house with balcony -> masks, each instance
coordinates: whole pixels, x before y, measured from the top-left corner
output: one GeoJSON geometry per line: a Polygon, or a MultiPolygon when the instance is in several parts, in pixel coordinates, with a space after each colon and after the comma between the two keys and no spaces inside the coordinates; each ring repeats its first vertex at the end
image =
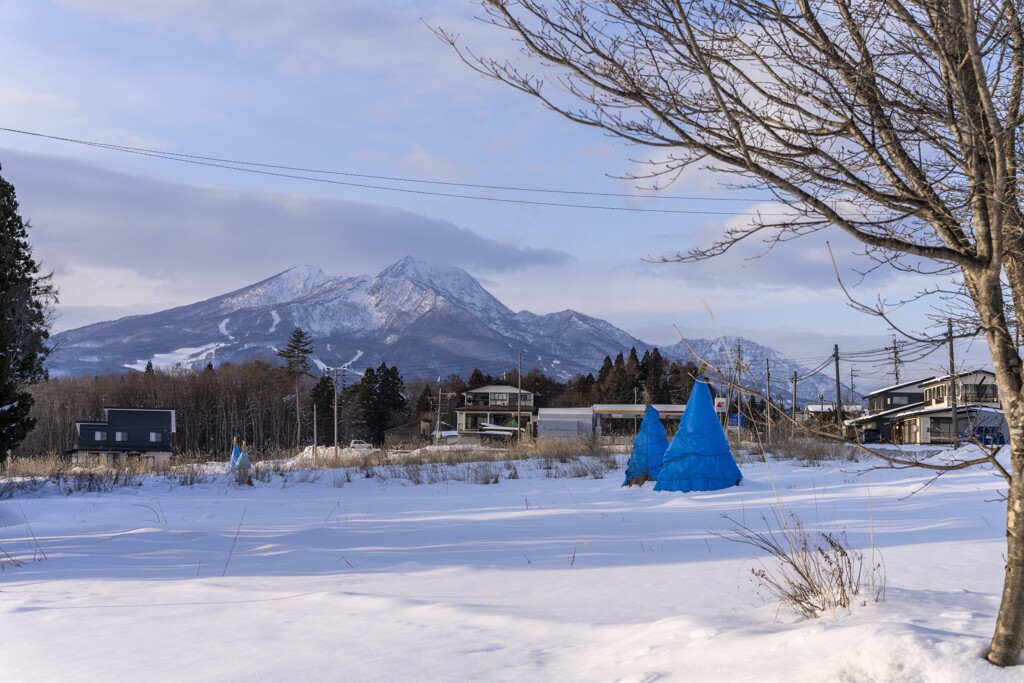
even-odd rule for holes
{"type": "Polygon", "coordinates": [[[879,436],[879,440],[895,444],[951,444],[957,440],[957,435],[979,425],[997,427],[1006,435],[1006,424],[999,400],[993,371],[979,369],[952,375],[944,375],[885,388],[868,394],[868,414],[854,422],[864,436],[871,429],[879,436]],[[956,420],[954,425],[951,390],[956,392],[956,420]]]}
{"type": "Polygon", "coordinates": [[[899,425],[894,416],[922,407],[924,399],[924,385],[934,380],[915,380],[887,387],[868,393],[865,397],[867,401],[867,414],[853,419],[852,424],[862,435],[871,434],[871,438],[865,440],[874,442],[903,443],[899,425]]]}
{"type": "Polygon", "coordinates": [[[921,406],[893,415],[894,431],[899,440],[894,439],[893,443],[918,444],[950,444],[957,440],[959,434],[980,425],[996,427],[1005,435],[1008,431],[999,400],[993,371],[979,369],[954,375],[945,375],[922,382],[923,398],[921,406]],[[952,390],[956,392],[956,419],[954,423],[952,390]]]}
{"type": "Polygon", "coordinates": [[[104,419],[100,421],[81,421],[75,423],[77,441],[70,451],[72,464],[82,466],[130,467],[152,471],[163,471],[169,468],[173,451],[173,436],[176,432],[176,412],[172,409],[104,408],[104,419]]]}
{"type": "Polygon", "coordinates": [[[457,431],[460,436],[469,435],[478,435],[484,437],[514,436],[517,427],[521,428],[523,436],[532,437],[537,419],[538,408],[535,393],[504,385],[489,385],[462,393],[464,405],[455,409],[457,431]]]}

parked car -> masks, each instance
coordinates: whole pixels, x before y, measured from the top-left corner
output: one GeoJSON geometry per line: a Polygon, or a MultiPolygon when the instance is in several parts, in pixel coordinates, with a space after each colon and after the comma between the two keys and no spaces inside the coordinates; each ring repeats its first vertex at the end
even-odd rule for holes
{"type": "Polygon", "coordinates": [[[361,439],[357,439],[355,440],[351,440],[349,447],[359,449],[368,449],[372,448],[372,445],[366,441],[361,439]]]}
{"type": "Polygon", "coordinates": [[[869,444],[876,443],[884,443],[884,440],[879,429],[867,428],[862,431],[861,443],[869,444]]]}
{"type": "Polygon", "coordinates": [[[959,434],[961,439],[970,440],[983,445],[1004,445],[1006,442],[1005,436],[998,427],[989,425],[977,425],[964,431],[959,434]]]}

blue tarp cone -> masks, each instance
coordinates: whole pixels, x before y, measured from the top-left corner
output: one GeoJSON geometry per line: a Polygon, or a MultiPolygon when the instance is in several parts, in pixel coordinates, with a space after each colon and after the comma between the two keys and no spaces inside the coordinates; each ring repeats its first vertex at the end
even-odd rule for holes
{"type": "Polygon", "coordinates": [[[703,381],[696,381],[680,422],[680,426],[664,456],[664,463],[653,490],[689,492],[721,489],[737,485],[743,477],[733,457],[727,440],[715,412],[707,384],[703,381]]]}
{"type": "Polygon", "coordinates": [[[646,410],[637,435],[634,439],[632,453],[628,462],[623,486],[641,485],[645,482],[657,478],[657,471],[661,470],[663,454],[668,446],[668,442],[665,429],[660,420],[658,411],[649,405],[646,410]]]}

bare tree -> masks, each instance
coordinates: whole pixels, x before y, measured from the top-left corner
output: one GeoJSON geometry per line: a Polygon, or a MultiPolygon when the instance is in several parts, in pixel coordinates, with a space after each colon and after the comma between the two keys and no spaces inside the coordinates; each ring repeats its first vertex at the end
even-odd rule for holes
{"type": "Polygon", "coordinates": [[[750,237],[762,237],[769,246],[827,228],[840,230],[860,241],[876,264],[954,279],[952,292],[968,309],[986,338],[1010,432],[1011,469],[1003,472],[1008,481],[1006,573],[1001,606],[987,659],[1001,667],[1017,663],[1024,640],[1024,378],[1008,320],[1020,318],[1024,304],[1024,230],[1019,183],[1021,104],[1024,93],[1024,0],[644,0],[482,0],[487,20],[511,34],[542,74],[521,70],[517,63],[478,56],[441,28],[437,33],[479,71],[535,97],[568,118],[662,153],[646,177],[654,187],[670,182],[695,162],[740,179],[738,186],[768,190],[788,208],[786,216],[753,218],[748,225],[725,230],[714,243],[676,257],[680,262],[711,257],[750,237]]]}

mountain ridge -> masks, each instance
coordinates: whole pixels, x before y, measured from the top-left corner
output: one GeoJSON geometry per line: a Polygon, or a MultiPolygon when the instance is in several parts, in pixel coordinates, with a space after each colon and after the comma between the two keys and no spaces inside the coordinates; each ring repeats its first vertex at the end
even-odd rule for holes
{"type": "MultiPolygon", "coordinates": [[[[300,265],[231,292],[163,311],[93,324],[55,334],[51,370],[55,376],[95,374],[143,369],[149,361],[156,367],[192,369],[259,358],[273,361],[294,327],[302,327],[315,341],[314,363],[320,368],[346,368],[356,371],[385,362],[397,366],[407,378],[443,376],[456,372],[466,377],[474,368],[497,374],[516,366],[521,352],[524,372],[534,367],[562,381],[578,374],[596,373],[604,359],[635,347],[640,354],[656,348],[601,319],[570,309],[547,314],[511,310],[485,289],[468,272],[455,266],[425,262],[407,256],[374,275],[328,276],[317,266],[300,265]]],[[[691,340],[660,348],[661,354],[671,360],[707,360],[718,367],[733,368],[731,348],[738,344],[749,359],[745,385],[765,388],[765,357],[779,379],[808,371],[776,351],[747,339],[727,337],[720,340],[691,340]]],[[[835,394],[834,380],[812,373],[797,391],[802,400],[835,394]]]]}

